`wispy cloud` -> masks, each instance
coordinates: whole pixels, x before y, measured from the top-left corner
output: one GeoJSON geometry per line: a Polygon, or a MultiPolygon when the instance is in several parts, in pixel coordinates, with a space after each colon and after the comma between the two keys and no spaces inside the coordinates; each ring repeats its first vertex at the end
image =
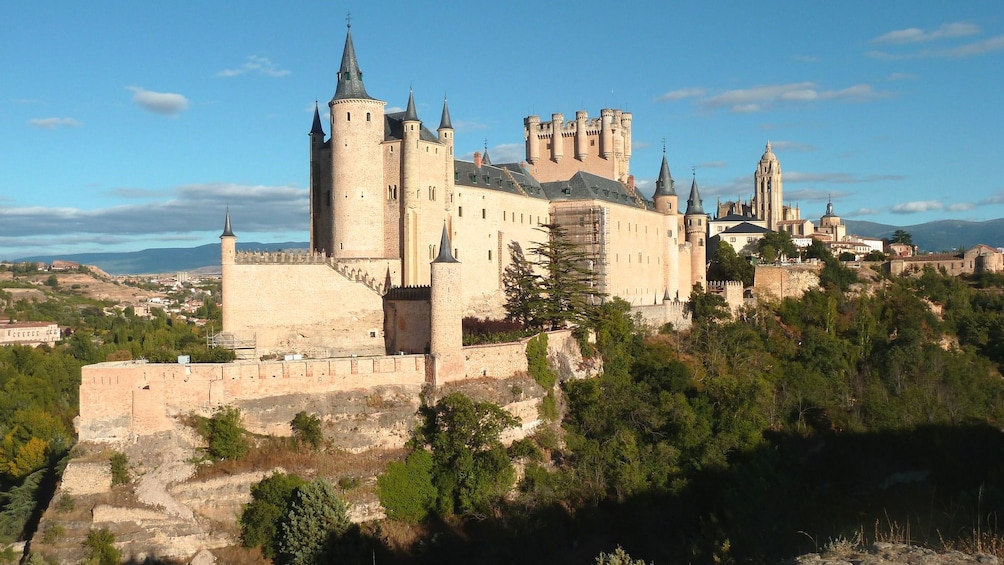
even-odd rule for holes
{"type": "Polygon", "coordinates": [[[836,172],[813,173],[789,172],[784,174],[784,182],[793,184],[800,183],[862,183],[882,181],[896,181],[905,180],[906,176],[889,174],[881,175],[869,175],[860,177],[850,173],[836,172]]]}
{"type": "Polygon", "coordinates": [[[112,236],[116,237],[187,233],[220,229],[224,210],[229,205],[236,232],[305,231],[308,205],[308,190],[286,186],[252,186],[227,183],[208,183],[181,186],[165,192],[158,200],[152,202],[145,197],[158,192],[141,189],[120,189],[124,192],[133,191],[135,197],[144,196],[143,202],[96,209],[86,209],[67,207],[0,207],[0,238],[8,242],[4,246],[26,247],[25,242],[32,238],[86,234],[96,237],[112,236]]]}
{"type": "Polygon", "coordinates": [[[702,88],[685,88],[670,91],[654,99],[655,102],[663,102],[703,96],[706,91],[702,88]]]}
{"type": "Polygon", "coordinates": [[[1004,188],[995,194],[979,202],[980,205],[989,205],[1004,204],[1004,188]]]}
{"type": "Polygon", "coordinates": [[[48,117],[50,118],[36,118],[28,120],[28,124],[37,128],[53,130],[59,127],[78,127],[84,124],[75,119],[71,118],[48,117]]]}
{"type": "Polygon", "coordinates": [[[897,214],[911,214],[931,211],[942,210],[946,207],[942,202],[935,200],[928,200],[926,201],[914,201],[897,204],[892,206],[890,212],[897,214]]]}
{"type": "MultiPolygon", "coordinates": [[[[525,144],[500,144],[495,146],[488,148],[488,153],[493,164],[513,163],[522,161],[525,157],[525,144]]],[[[473,151],[459,156],[460,160],[473,160],[473,151]]]]}
{"type": "Polygon", "coordinates": [[[947,206],[947,211],[965,211],[973,209],[976,205],[972,203],[954,203],[947,206]]]}
{"type": "Polygon", "coordinates": [[[962,22],[945,23],[934,30],[926,30],[918,28],[910,28],[888,32],[873,39],[870,43],[884,43],[899,44],[920,43],[952,38],[971,36],[981,34],[981,28],[974,24],[962,22]]]}
{"type": "Polygon", "coordinates": [[[290,70],[281,69],[273,62],[268,58],[255,55],[250,55],[247,59],[240,67],[229,69],[224,69],[216,74],[220,77],[234,77],[249,73],[258,74],[273,77],[282,77],[291,74],[290,70]]]}
{"type": "Polygon", "coordinates": [[[473,131],[486,129],[488,128],[487,124],[474,120],[455,120],[457,121],[452,121],[455,131],[461,132],[468,131],[473,131]]]}
{"type": "Polygon", "coordinates": [[[171,117],[175,117],[188,108],[189,100],[181,94],[151,91],[137,86],[131,86],[126,88],[133,92],[133,101],[142,108],[151,112],[171,117]]]}
{"type": "Polygon", "coordinates": [[[786,201],[826,201],[832,199],[841,199],[849,194],[841,191],[827,191],[809,188],[811,189],[802,189],[789,191],[785,191],[784,196],[786,201]]]}
{"type": "Polygon", "coordinates": [[[815,151],[816,147],[812,145],[800,142],[779,140],[777,141],[771,141],[772,149],[776,150],[798,152],[806,152],[815,151]]]}
{"type": "Polygon", "coordinates": [[[882,210],[871,208],[860,208],[850,212],[845,215],[851,217],[874,215],[880,214],[882,210]]]}
{"type": "Polygon", "coordinates": [[[979,56],[998,51],[1004,50],[1004,35],[999,35],[989,38],[949,48],[937,49],[922,49],[917,51],[895,52],[876,50],[867,51],[867,55],[881,60],[894,61],[909,59],[947,58],[965,58],[979,56]]]}
{"type": "Polygon", "coordinates": [[[698,169],[706,169],[723,168],[727,167],[727,163],[723,161],[710,161],[708,162],[699,163],[694,166],[698,169]]]}
{"type": "Polygon", "coordinates": [[[806,82],[755,86],[750,88],[730,90],[701,100],[701,105],[708,110],[726,108],[735,113],[748,113],[768,110],[777,106],[833,100],[862,101],[889,96],[888,92],[878,91],[868,84],[859,84],[840,89],[822,89],[815,82],[806,82]]]}

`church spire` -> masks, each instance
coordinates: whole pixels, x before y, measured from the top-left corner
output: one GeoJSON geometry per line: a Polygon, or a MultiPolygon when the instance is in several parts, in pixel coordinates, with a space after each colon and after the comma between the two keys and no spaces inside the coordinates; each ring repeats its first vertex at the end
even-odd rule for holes
{"type": "Polygon", "coordinates": [[[676,194],[674,186],[674,182],[671,176],[668,163],[665,152],[665,148],[664,146],[662,162],[658,178],[656,182],[656,189],[653,196],[675,196],[676,194]]]}
{"type": "Polygon", "coordinates": [[[231,227],[231,222],[229,213],[229,209],[227,206],[225,220],[225,224],[223,232],[220,237],[235,237],[231,227]]]}
{"type": "Polygon", "coordinates": [[[405,115],[403,118],[403,121],[420,121],[417,115],[413,94],[413,92],[410,88],[409,93],[409,98],[405,115]]]}
{"type": "Polygon", "coordinates": [[[373,99],[367,93],[364,86],[361,72],[358,65],[351,34],[351,25],[349,24],[346,36],[336,90],[333,100],[356,99],[373,99]]]}
{"type": "Polygon", "coordinates": [[[312,127],[310,134],[313,135],[318,134],[323,137],[325,133],[323,130],[319,113],[318,104],[315,99],[315,108],[312,127]]]}
{"type": "Polygon", "coordinates": [[[703,208],[701,199],[696,181],[696,175],[695,173],[693,180],[690,194],[685,215],[705,214],[703,208]]]}
{"type": "Polygon", "coordinates": [[[443,110],[442,111],[441,122],[438,129],[453,129],[449,111],[448,106],[447,100],[444,96],[443,110]]]}

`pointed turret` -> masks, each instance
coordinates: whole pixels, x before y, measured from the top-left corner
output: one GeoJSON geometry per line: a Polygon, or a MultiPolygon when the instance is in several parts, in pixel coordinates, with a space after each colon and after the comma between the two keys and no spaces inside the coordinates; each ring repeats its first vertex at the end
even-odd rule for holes
{"type": "Polygon", "coordinates": [[[229,207],[226,210],[224,230],[220,237],[236,237],[232,230],[231,225],[231,220],[229,214],[229,207]]]}
{"type": "Polygon", "coordinates": [[[490,165],[492,164],[488,153],[487,144],[485,144],[484,148],[484,152],[482,158],[482,165],[490,165]]]}
{"type": "Polygon", "coordinates": [[[409,98],[405,114],[401,121],[420,121],[417,115],[413,94],[413,90],[409,90],[409,98]]]}
{"type": "Polygon", "coordinates": [[[656,182],[656,189],[653,196],[675,196],[676,194],[673,180],[669,168],[667,159],[664,151],[660,170],[658,178],[656,182]]]}
{"type": "Polygon", "coordinates": [[[323,138],[325,134],[322,125],[319,113],[318,104],[315,99],[315,108],[312,126],[310,133],[310,135],[319,135],[323,138]]]}
{"type": "Polygon", "coordinates": [[[701,197],[700,197],[695,175],[693,180],[689,198],[688,199],[687,207],[685,215],[705,214],[703,209],[701,197]]]}
{"type": "Polygon", "coordinates": [[[437,257],[432,263],[460,263],[454,257],[451,250],[451,243],[446,225],[444,225],[442,232],[439,253],[437,257]]]}
{"type": "Polygon", "coordinates": [[[446,98],[444,98],[443,110],[442,111],[441,122],[438,129],[453,129],[447,102],[446,98]]]}
{"type": "Polygon", "coordinates": [[[336,90],[333,100],[354,99],[373,99],[367,93],[363,84],[362,75],[357,61],[351,34],[351,29],[349,25],[343,52],[336,90]]]}

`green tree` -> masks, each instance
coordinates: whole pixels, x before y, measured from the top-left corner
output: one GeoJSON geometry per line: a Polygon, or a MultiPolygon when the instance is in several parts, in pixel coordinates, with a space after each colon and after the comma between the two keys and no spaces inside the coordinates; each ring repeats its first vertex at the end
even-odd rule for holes
{"type": "Polygon", "coordinates": [[[902,229],[898,229],[893,232],[889,242],[896,244],[902,244],[912,246],[914,245],[911,234],[902,229]]]}
{"type": "Polygon", "coordinates": [[[877,261],[879,262],[884,261],[888,258],[882,251],[872,250],[865,256],[864,261],[877,261]]]}
{"type": "Polygon", "coordinates": [[[425,421],[415,443],[430,445],[433,456],[433,482],[437,491],[437,510],[442,515],[484,513],[507,492],[515,478],[515,472],[499,436],[504,430],[518,425],[518,420],[505,410],[489,402],[475,402],[461,393],[452,393],[443,398],[433,407],[425,408],[425,421]]]}
{"type": "Polygon", "coordinates": [[[238,459],[246,453],[249,447],[249,442],[245,436],[246,432],[242,424],[242,416],[239,408],[232,406],[224,406],[217,409],[213,416],[208,420],[204,434],[208,443],[208,452],[213,458],[222,460],[233,459],[238,459]]]}
{"type": "Polygon", "coordinates": [[[429,451],[420,448],[412,451],[404,462],[391,462],[384,473],[377,478],[377,495],[389,518],[410,523],[419,523],[425,520],[430,511],[434,509],[438,494],[433,482],[433,456],[429,451]]]}
{"type": "Polygon", "coordinates": [[[789,233],[784,231],[767,231],[757,242],[757,251],[763,261],[768,263],[772,263],[783,257],[795,257],[798,253],[798,249],[794,244],[789,233]]]}
{"type": "Polygon", "coordinates": [[[539,317],[542,308],[541,281],[540,276],[535,272],[533,264],[525,256],[521,246],[517,241],[511,241],[508,247],[510,255],[510,263],[504,271],[503,278],[506,300],[505,307],[507,320],[520,323],[527,327],[539,328],[543,325],[539,317]]]}
{"type": "Polygon", "coordinates": [[[710,280],[721,280],[742,281],[745,286],[753,285],[754,267],[747,259],[738,255],[732,245],[724,241],[720,241],[717,245],[711,267],[708,274],[710,280]]]}
{"type": "Polygon", "coordinates": [[[302,411],[297,413],[291,422],[291,426],[293,435],[299,442],[310,445],[313,449],[317,449],[323,444],[323,433],[321,427],[321,422],[318,417],[302,411]]]}
{"type": "Polygon", "coordinates": [[[699,283],[695,283],[690,298],[687,308],[691,315],[693,323],[697,323],[727,319],[731,317],[727,302],[722,296],[716,294],[705,292],[703,286],[699,283]]]}
{"type": "Polygon", "coordinates": [[[124,453],[116,451],[111,455],[110,460],[111,479],[112,485],[128,484],[131,479],[128,464],[128,458],[124,453]]]}
{"type": "Polygon", "coordinates": [[[546,241],[535,244],[534,253],[537,257],[541,270],[546,274],[541,282],[542,300],[540,317],[547,329],[558,329],[566,327],[570,323],[584,323],[590,319],[602,297],[596,288],[591,266],[594,258],[588,256],[568,235],[566,230],[560,224],[545,224],[537,229],[547,235],[546,241]]]}
{"type": "Polygon", "coordinates": [[[297,475],[278,473],[274,473],[251,486],[251,502],[244,505],[239,520],[241,531],[241,542],[247,547],[260,546],[264,556],[273,560],[278,554],[280,528],[279,522],[287,513],[294,492],[307,483],[297,475]]]}
{"type": "Polygon", "coordinates": [[[316,479],[294,490],[287,513],[280,523],[280,539],[278,545],[277,563],[284,565],[320,565],[332,562],[338,537],[347,532],[351,524],[347,514],[347,505],[337,495],[333,485],[325,479],[316,479]]]}

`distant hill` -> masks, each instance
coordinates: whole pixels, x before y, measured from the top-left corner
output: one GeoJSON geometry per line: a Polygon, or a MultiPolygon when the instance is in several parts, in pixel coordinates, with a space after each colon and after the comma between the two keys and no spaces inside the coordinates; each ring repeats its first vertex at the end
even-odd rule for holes
{"type": "MultiPolygon", "coordinates": [[[[95,265],[110,274],[169,273],[179,271],[201,271],[219,272],[220,258],[220,248],[218,244],[209,244],[192,248],[156,248],[133,252],[68,254],[25,257],[16,261],[38,261],[50,263],[56,258],[88,265],[95,265]]],[[[980,222],[945,220],[907,226],[895,226],[865,221],[845,220],[848,233],[875,238],[888,238],[899,228],[910,233],[914,242],[923,251],[938,251],[969,247],[981,243],[997,247],[1004,247],[1004,218],[980,222]]],[[[255,242],[239,243],[238,250],[258,250],[307,249],[309,244],[304,242],[261,243],[255,242]]]]}
{"type": "Polygon", "coordinates": [[[848,233],[875,238],[889,238],[896,230],[901,229],[911,234],[913,242],[923,251],[939,251],[971,247],[977,244],[985,244],[995,247],[1004,247],[1004,218],[980,222],[956,220],[944,220],[907,226],[894,226],[864,221],[845,220],[848,233]]]}
{"type": "MultiPolygon", "coordinates": [[[[155,273],[168,273],[178,271],[194,271],[207,268],[214,269],[219,273],[220,257],[220,244],[208,244],[192,248],[155,248],[132,252],[100,253],[88,253],[24,257],[15,261],[37,261],[49,263],[56,259],[72,261],[85,265],[94,265],[112,275],[155,273]]],[[[239,250],[256,250],[271,251],[285,249],[307,249],[310,245],[305,242],[264,243],[252,242],[244,243],[240,242],[236,245],[239,250]]]]}

